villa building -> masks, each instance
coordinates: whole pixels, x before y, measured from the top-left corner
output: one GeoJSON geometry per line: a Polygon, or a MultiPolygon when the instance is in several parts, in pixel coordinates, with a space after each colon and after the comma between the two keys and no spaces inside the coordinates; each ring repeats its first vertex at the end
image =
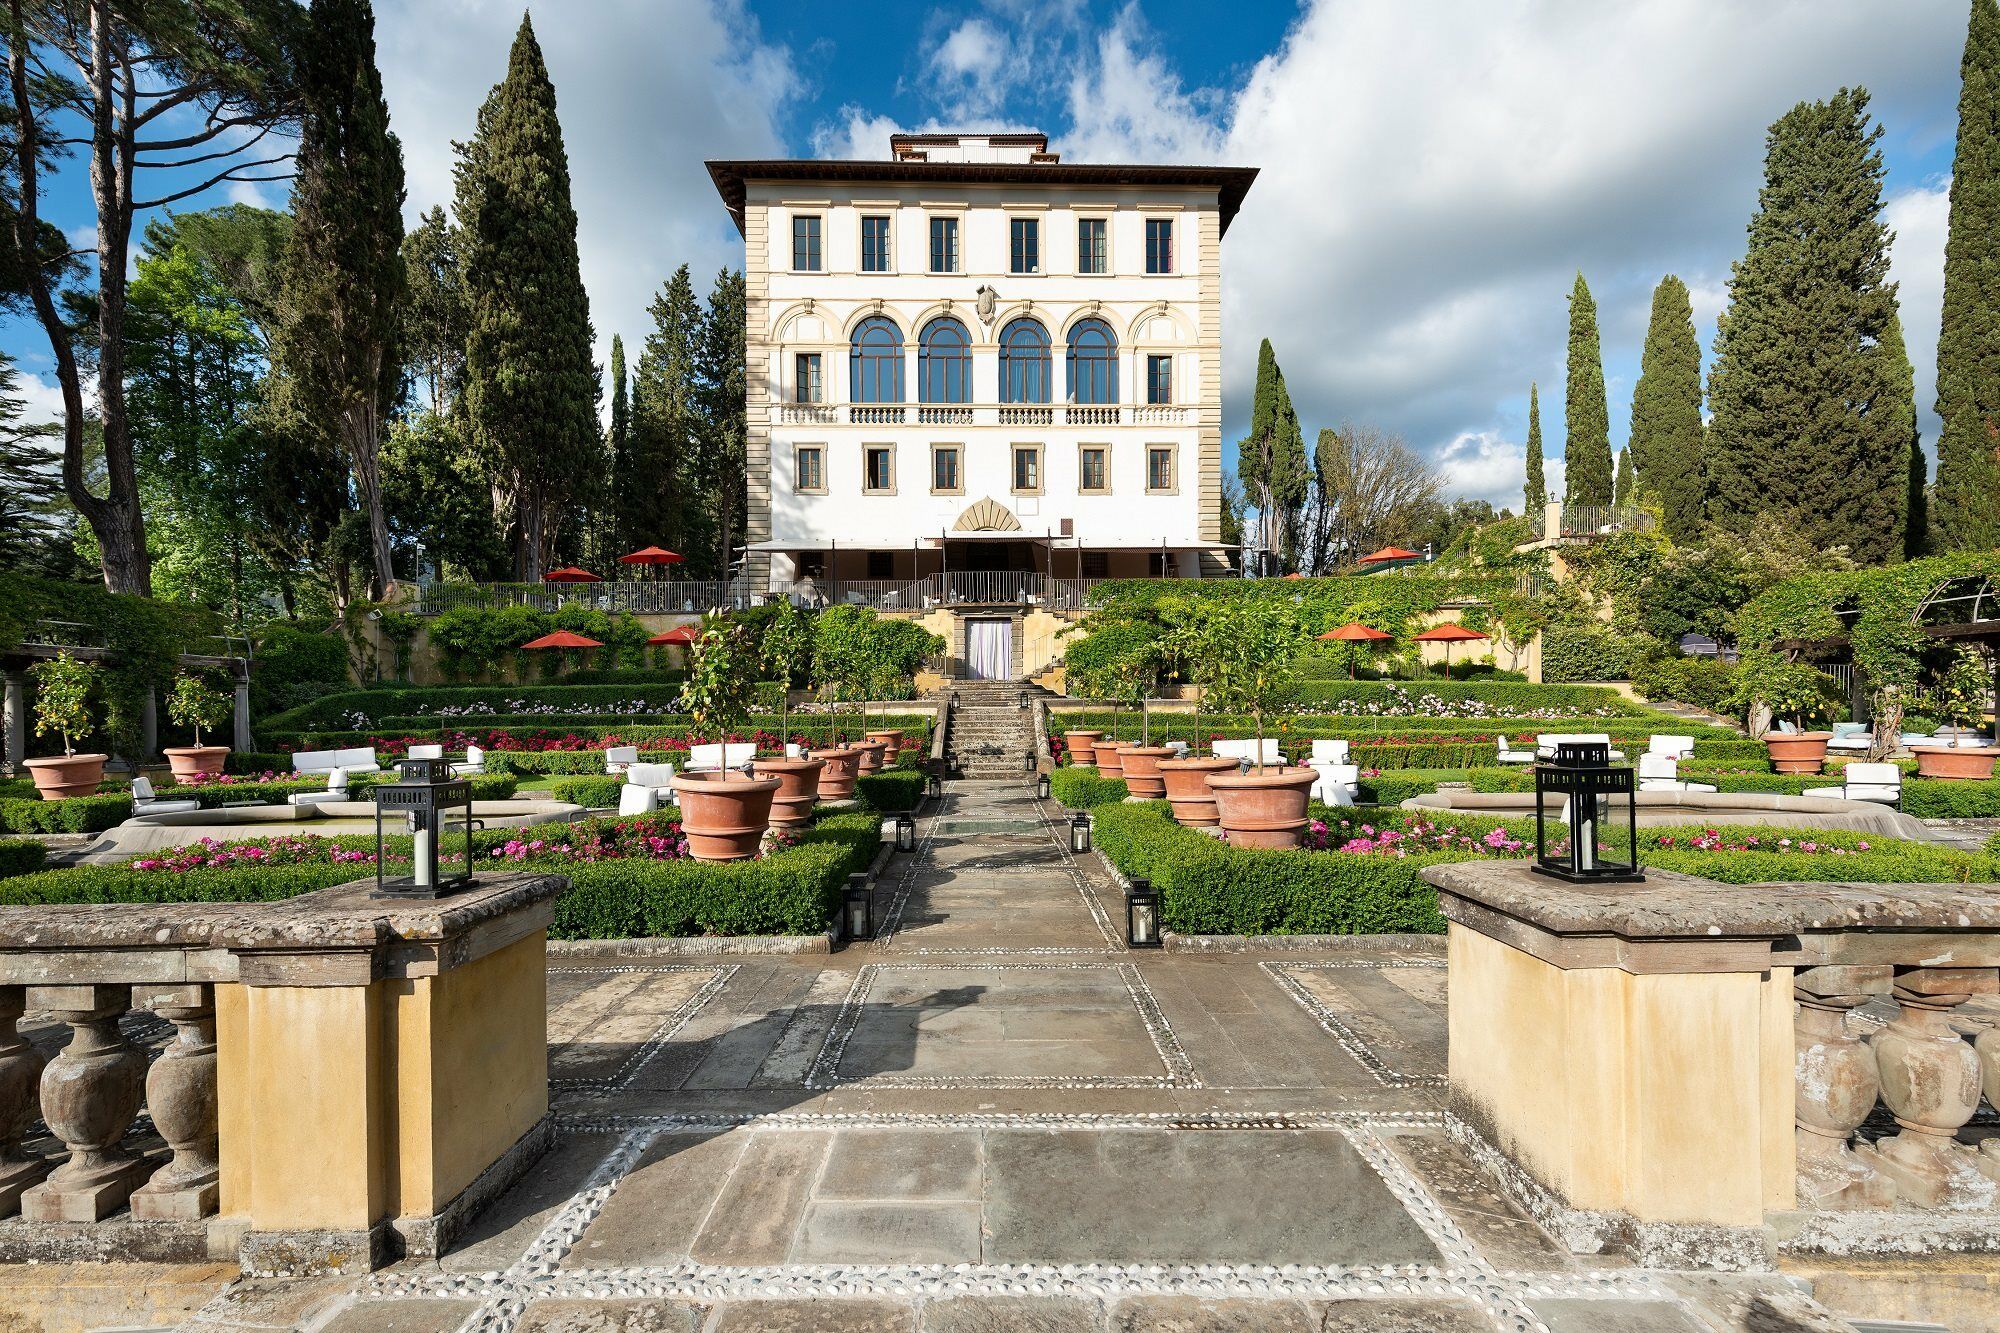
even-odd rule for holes
{"type": "Polygon", "coordinates": [[[1019,642],[1001,643],[1004,610],[1071,608],[1086,581],[1122,577],[1202,577],[1230,572],[1234,553],[1221,542],[1220,243],[1256,174],[1255,168],[1062,164],[1042,134],[896,134],[889,160],[711,161],[708,170],[746,241],[748,462],[747,575],[752,590],[820,602],[859,602],[893,610],[946,609],[980,624],[951,636],[979,676],[1022,661],[1019,642]]]}

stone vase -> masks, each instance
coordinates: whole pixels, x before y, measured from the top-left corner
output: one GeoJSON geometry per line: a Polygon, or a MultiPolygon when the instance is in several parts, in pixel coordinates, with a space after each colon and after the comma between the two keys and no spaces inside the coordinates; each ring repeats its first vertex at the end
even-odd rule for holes
{"type": "Polygon", "coordinates": [[[1763,738],[1775,772],[1783,774],[1819,774],[1824,763],[1828,741],[1832,738],[1832,732],[1800,732],[1788,733],[1768,732],[1763,738]]]}
{"type": "Polygon", "coordinates": [[[1162,799],[1166,794],[1165,778],[1159,767],[1162,760],[1171,758],[1175,752],[1171,747],[1137,745],[1128,747],[1122,751],[1123,772],[1130,796],[1146,799],[1162,799]]]}
{"type": "Polygon", "coordinates": [[[2000,748],[1985,746],[1914,745],[1909,748],[1918,757],[1918,777],[1963,780],[1981,780],[1993,778],[1996,758],[2000,758],[2000,748]]]}
{"type": "Polygon", "coordinates": [[[1156,766],[1162,778],[1165,796],[1178,823],[1191,827],[1214,827],[1219,823],[1215,795],[1208,787],[1207,780],[1210,775],[1236,772],[1240,766],[1236,759],[1215,756],[1191,757],[1183,759],[1162,759],[1156,766]]]}
{"type": "Polygon", "coordinates": [[[108,756],[100,753],[26,759],[24,763],[33,778],[39,796],[46,801],[95,794],[100,786],[108,756]]]}
{"type": "Polygon", "coordinates": [[[733,769],[710,772],[678,774],[671,780],[680,805],[682,830],[693,858],[706,861],[728,861],[755,857],[765,830],[771,825],[772,800],[782,784],[778,777],[749,776],[733,769]]]}
{"type": "Polygon", "coordinates": [[[1094,748],[1096,741],[1104,735],[1101,731],[1081,730],[1065,732],[1063,738],[1067,757],[1072,766],[1091,766],[1094,762],[1094,748]]]}
{"type": "Polygon", "coordinates": [[[230,748],[222,746],[166,747],[162,752],[168,761],[173,777],[178,781],[208,778],[222,774],[230,748]]]}
{"type": "Polygon", "coordinates": [[[817,796],[820,801],[840,801],[853,799],[861,756],[858,750],[836,747],[809,751],[809,758],[822,762],[823,766],[818,777],[817,796]]]}
{"type": "Polygon", "coordinates": [[[825,761],[810,758],[800,759],[770,757],[753,759],[753,771],[759,777],[776,777],[781,784],[771,799],[771,825],[784,828],[809,827],[818,797],[818,785],[825,761]]]}
{"type": "Polygon", "coordinates": [[[1268,767],[1262,772],[1212,773],[1205,779],[1217,803],[1218,821],[1229,844],[1235,848],[1296,849],[1308,825],[1308,804],[1317,773],[1309,768],[1284,769],[1268,767]]]}

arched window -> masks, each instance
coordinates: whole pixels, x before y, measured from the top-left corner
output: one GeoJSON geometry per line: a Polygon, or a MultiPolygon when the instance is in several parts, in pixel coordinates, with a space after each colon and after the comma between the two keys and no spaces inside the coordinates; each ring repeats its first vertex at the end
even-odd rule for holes
{"type": "Polygon", "coordinates": [[[891,319],[880,315],[867,317],[855,328],[851,343],[851,401],[857,403],[900,403],[904,401],[904,345],[901,331],[891,319]]]}
{"type": "Polygon", "coordinates": [[[1041,324],[1033,319],[1022,317],[1009,322],[1000,333],[1000,401],[1004,403],[1046,404],[1050,402],[1051,382],[1051,346],[1049,336],[1041,324]]]}
{"type": "Polygon", "coordinates": [[[919,401],[925,403],[970,403],[970,338],[965,326],[955,317],[943,316],[931,321],[921,330],[919,341],[919,401]]]}
{"type": "Polygon", "coordinates": [[[1118,402],[1116,336],[1105,321],[1092,317],[1078,322],[1070,331],[1068,342],[1066,383],[1068,401],[1077,404],[1114,404],[1118,402]]]}

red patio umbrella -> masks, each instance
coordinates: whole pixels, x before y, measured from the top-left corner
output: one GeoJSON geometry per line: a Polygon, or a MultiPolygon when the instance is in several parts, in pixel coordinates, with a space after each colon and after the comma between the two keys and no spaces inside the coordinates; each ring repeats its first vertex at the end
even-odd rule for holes
{"type": "Polygon", "coordinates": [[[682,625],[652,636],[646,641],[650,645],[688,645],[698,641],[702,631],[697,625],[682,625]]]}
{"type": "MultiPolygon", "coordinates": [[[[1391,640],[1393,636],[1357,622],[1352,622],[1335,629],[1327,631],[1318,636],[1319,641],[1345,641],[1351,644],[1391,640]]],[[[1354,670],[1356,650],[1350,647],[1350,679],[1354,679],[1354,670]]]]}
{"type": "Polygon", "coordinates": [[[1359,563],[1380,563],[1421,558],[1419,553],[1395,546],[1386,546],[1376,551],[1360,557],[1359,563]]]}
{"type": "Polygon", "coordinates": [[[544,582],[569,583],[579,583],[603,581],[600,576],[576,567],[562,567],[546,572],[542,577],[544,582]]]}
{"type": "Polygon", "coordinates": [[[1448,622],[1413,636],[1416,642],[1440,642],[1446,645],[1447,679],[1449,675],[1451,660],[1451,644],[1464,641],[1485,640],[1490,636],[1454,622],[1448,622]]]}
{"type": "Polygon", "coordinates": [[[604,646],[600,641],[566,630],[558,630],[532,640],[520,646],[522,650],[598,648],[604,646]]]}
{"type": "Polygon", "coordinates": [[[641,565],[659,567],[683,562],[686,557],[656,545],[651,545],[617,557],[619,563],[629,565],[641,565]]]}

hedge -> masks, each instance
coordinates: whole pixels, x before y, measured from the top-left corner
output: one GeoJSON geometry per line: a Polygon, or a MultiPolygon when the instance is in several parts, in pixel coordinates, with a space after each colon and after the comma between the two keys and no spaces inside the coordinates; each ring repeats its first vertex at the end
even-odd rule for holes
{"type": "Polygon", "coordinates": [[[621,788],[626,784],[623,776],[598,774],[562,778],[551,784],[550,790],[554,798],[558,801],[594,809],[615,809],[619,805],[621,788]]]}
{"type": "Polygon", "coordinates": [[[1838,857],[1797,851],[1703,851],[1686,848],[1665,849],[1654,845],[1663,835],[1685,840],[1701,830],[1696,826],[1640,829],[1642,867],[1678,871],[1730,884],[1825,881],[1905,884],[1990,882],[2000,877],[2000,864],[1992,853],[1965,852],[1939,845],[1856,834],[1838,830],[1729,825],[1719,831],[1732,842],[1754,839],[1773,846],[1781,840],[1849,850],[1838,857]]]}
{"type": "Polygon", "coordinates": [[[29,833],[98,833],[117,826],[132,816],[133,802],[129,794],[113,793],[46,801],[38,799],[0,799],[0,827],[10,832],[29,833]]]}
{"type": "Polygon", "coordinates": [[[1632,685],[1649,700],[1670,700],[1720,713],[1732,712],[1730,702],[1737,688],[1737,673],[1734,665],[1712,658],[1670,656],[1646,660],[1635,665],[1632,674],[1632,685]]]}
{"type": "Polygon", "coordinates": [[[1603,628],[1588,626],[1550,628],[1543,635],[1542,672],[1544,680],[1552,684],[1583,681],[1623,680],[1630,673],[1635,646],[1630,639],[1603,628]]]}
{"type": "Polygon", "coordinates": [[[1104,777],[1093,766],[1059,767],[1050,774],[1051,795],[1064,806],[1071,809],[1088,809],[1124,801],[1129,793],[1126,783],[1120,779],[1104,777]]]}
{"type": "MultiPolygon", "coordinates": [[[[179,800],[196,799],[207,810],[240,803],[283,804],[293,794],[326,790],[324,775],[267,782],[241,782],[163,785],[157,789],[161,799],[179,800]]],[[[473,775],[470,779],[473,799],[478,801],[507,800],[516,794],[520,780],[512,774],[503,772],[473,775]]],[[[349,789],[353,800],[369,799],[366,794],[375,786],[396,781],[397,775],[351,776],[349,789]]]]}
{"type": "MultiPolygon", "coordinates": [[[[1902,811],[1916,817],[1925,819],[2000,818],[2000,780],[1949,780],[1906,777],[1902,785],[1902,811]]],[[[1798,795],[1808,790],[1837,786],[1842,782],[1841,774],[1804,775],[1699,771],[1691,768],[1682,774],[1685,779],[1717,786],[1722,792],[1765,793],[1798,795]]]]}
{"type": "Polygon", "coordinates": [[[1609,687],[1589,685],[1438,681],[1383,682],[1303,680],[1280,691],[1283,704],[1388,705],[1399,697],[1432,696],[1444,703],[1473,703],[1518,710],[1547,709],[1614,709],[1617,715],[1629,717],[1651,716],[1654,710],[1645,709],[1609,687]]]}
{"type": "MultiPolygon", "coordinates": [[[[673,716],[669,721],[615,725],[569,724],[561,719],[532,718],[529,725],[491,726],[492,719],[477,717],[445,720],[449,725],[414,728],[374,727],[365,730],[262,732],[265,743],[280,747],[278,768],[290,768],[292,751],[359,747],[389,743],[442,743],[454,749],[469,741],[487,750],[489,764],[497,754],[549,753],[545,751],[509,750],[483,739],[503,732],[517,741],[547,740],[586,745],[598,742],[645,745],[650,742],[688,742],[695,732],[691,719],[673,716]]],[[[853,714],[793,714],[783,720],[778,714],[752,714],[731,737],[745,739],[766,733],[775,740],[782,719],[791,738],[820,743],[833,739],[860,739],[861,731],[853,714]]],[[[868,729],[901,729],[921,748],[928,743],[934,719],[926,714],[890,714],[870,717],[868,729]]],[[[595,753],[581,748],[568,753],[595,753]]]]}
{"type": "Polygon", "coordinates": [[[856,798],[868,809],[885,813],[896,813],[914,810],[922,802],[926,779],[921,771],[907,767],[900,767],[871,774],[860,775],[856,782],[856,798]]]}
{"type": "Polygon", "coordinates": [[[39,871],[45,863],[46,853],[42,844],[35,841],[22,839],[18,840],[0,840],[0,879],[15,877],[39,871]]]}
{"type": "MultiPolygon", "coordinates": [[[[263,729],[280,731],[312,729],[342,725],[348,713],[358,712],[372,719],[415,714],[434,716],[437,708],[488,705],[500,709],[511,701],[562,707],[563,712],[544,716],[562,716],[603,711],[605,706],[637,700],[656,705],[660,714],[674,714],[678,709],[679,685],[633,684],[480,686],[392,686],[350,690],[323,696],[305,705],[267,718],[263,729]]],[[[439,719],[443,721],[478,721],[478,717],[439,719]]]]}

